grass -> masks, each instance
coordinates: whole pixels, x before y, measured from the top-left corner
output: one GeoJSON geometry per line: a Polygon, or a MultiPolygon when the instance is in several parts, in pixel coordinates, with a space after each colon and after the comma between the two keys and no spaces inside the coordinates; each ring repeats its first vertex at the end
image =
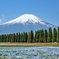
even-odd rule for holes
{"type": "Polygon", "coordinates": [[[0,47],[35,47],[37,45],[0,45],[0,47]]]}
{"type": "Polygon", "coordinates": [[[59,47],[59,43],[47,43],[46,46],[48,46],[59,47]]]}
{"type": "Polygon", "coordinates": [[[2,43],[1,41],[0,43],[5,44],[23,44],[23,45],[0,45],[0,47],[35,47],[48,46],[59,47],[59,43],[15,43],[5,42],[2,43]],[[27,45],[27,44],[36,44],[34,45],[27,45]],[[26,44],[26,45],[24,45],[25,44],[26,44]]]}

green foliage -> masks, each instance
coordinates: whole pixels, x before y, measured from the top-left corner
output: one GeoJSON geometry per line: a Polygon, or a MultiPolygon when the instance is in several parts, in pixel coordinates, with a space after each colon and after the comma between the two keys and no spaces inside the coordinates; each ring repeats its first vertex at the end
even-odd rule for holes
{"type": "Polygon", "coordinates": [[[40,41],[39,37],[40,39],[40,30],[39,30],[35,32],[35,42],[39,42],[40,41]]]}
{"type": "Polygon", "coordinates": [[[52,42],[52,28],[49,28],[48,36],[48,40],[46,41],[51,42],[52,42]]]}
{"type": "Polygon", "coordinates": [[[47,42],[48,37],[48,33],[47,30],[44,30],[44,42],[47,42]]]}
{"type": "Polygon", "coordinates": [[[59,42],[59,26],[57,31],[56,28],[53,28],[53,31],[52,28],[49,28],[49,30],[44,29],[46,30],[41,29],[43,30],[39,30],[35,31],[35,33],[31,30],[30,32],[26,32],[20,33],[21,32],[17,33],[9,34],[4,34],[0,35],[0,42],[59,42]]]}
{"type": "Polygon", "coordinates": [[[58,26],[57,35],[57,42],[59,42],[59,28],[58,26]]]}
{"type": "Polygon", "coordinates": [[[57,31],[55,27],[53,30],[53,42],[57,42],[57,31]]]}
{"type": "Polygon", "coordinates": [[[42,30],[40,30],[40,42],[43,42],[44,40],[44,31],[42,30]]]}
{"type": "Polygon", "coordinates": [[[33,42],[34,40],[34,34],[32,30],[28,33],[28,42],[33,42]]]}

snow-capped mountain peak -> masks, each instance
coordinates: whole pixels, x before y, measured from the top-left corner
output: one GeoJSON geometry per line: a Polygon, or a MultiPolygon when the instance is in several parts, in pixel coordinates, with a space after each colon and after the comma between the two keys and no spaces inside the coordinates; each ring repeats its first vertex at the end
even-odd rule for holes
{"type": "Polygon", "coordinates": [[[41,22],[43,21],[34,15],[32,14],[26,14],[22,15],[19,17],[13,20],[9,21],[3,24],[9,24],[22,23],[23,24],[27,22],[34,23],[38,23],[38,22],[42,24],[46,24],[43,22],[41,22]]]}
{"type": "Polygon", "coordinates": [[[22,15],[19,17],[13,20],[12,20],[0,25],[0,34],[6,34],[10,33],[23,32],[29,32],[31,30],[35,31],[41,29],[48,29],[49,27],[53,28],[57,28],[58,27],[47,22],[43,21],[39,18],[35,16],[32,14],[25,14],[23,15],[22,15]]]}

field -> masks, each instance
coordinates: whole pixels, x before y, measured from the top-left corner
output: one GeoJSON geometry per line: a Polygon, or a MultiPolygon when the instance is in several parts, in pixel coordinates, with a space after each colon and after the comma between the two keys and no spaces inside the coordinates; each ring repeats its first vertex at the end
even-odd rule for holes
{"type": "Polygon", "coordinates": [[[46,46],[50,46],[59,47],[59,43],[16,43],[4,42],[0,42],[0,47],[35,47],[46,46]]]}

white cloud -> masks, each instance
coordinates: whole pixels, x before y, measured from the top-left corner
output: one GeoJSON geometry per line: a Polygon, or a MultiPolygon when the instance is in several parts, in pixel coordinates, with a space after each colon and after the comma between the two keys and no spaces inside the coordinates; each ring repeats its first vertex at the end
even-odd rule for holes
{"type": "Polygon", "coordinates": [[[6,20],[4,18],[4,15],[2,15],[2,20],[6,20]]]}
{"type": "Polygon", "coordinates": [[[5,20],[4,15],[2,15],[2,19],[1,17],[0,21],[1,22],[5,20]]]}
{"type": "Polygon", "coordinates": [[[2,19],[0,19],[0,22],[2,22],[2,19]]]}

